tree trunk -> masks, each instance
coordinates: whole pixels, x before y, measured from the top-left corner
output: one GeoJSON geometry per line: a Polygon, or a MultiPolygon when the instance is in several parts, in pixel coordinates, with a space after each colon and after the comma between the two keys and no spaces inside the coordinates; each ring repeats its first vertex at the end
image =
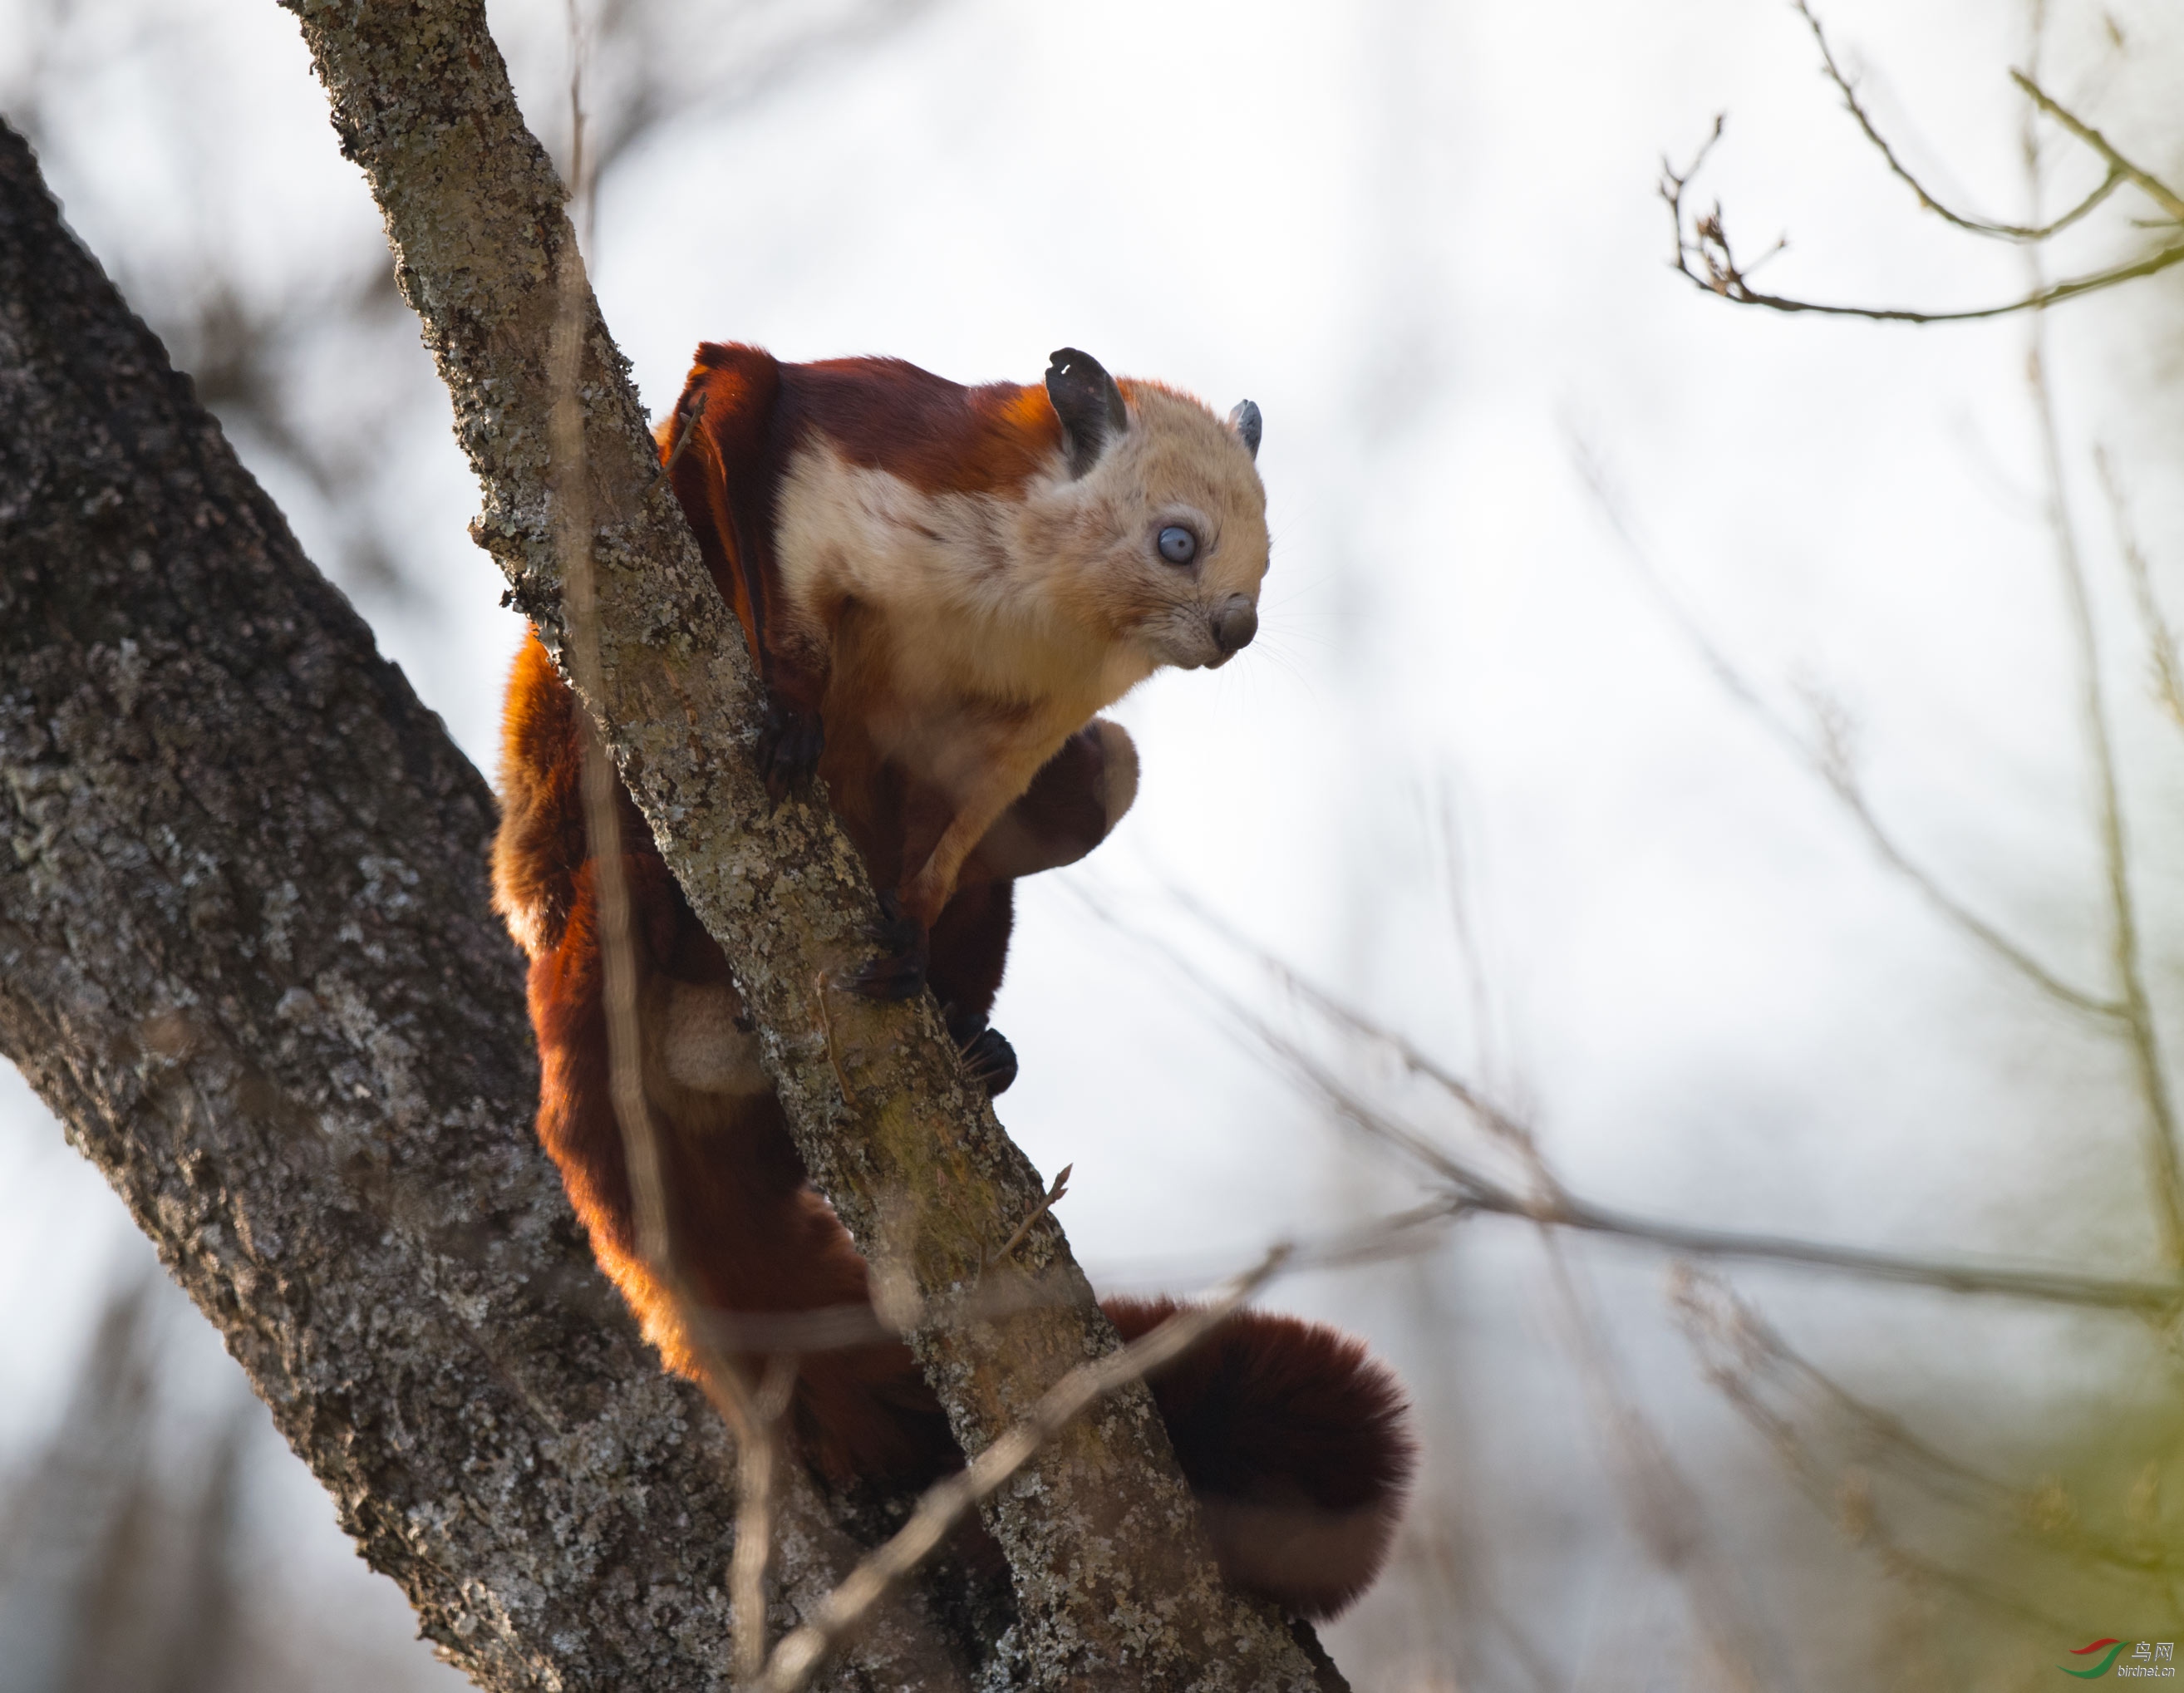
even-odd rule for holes
{"type": "MultiPolygon", "coordinates": [[[[432,1635],[488,1685],[710,1685],[727,1658],[720,1583],[730,1510],[719,1434],[688,1395],[656,1378],[590,1272],[526,1126],[534,1086],[513,955],[485,914],[482,871],[492,801],[240,469],[158,350],[54,221],[19,144],[12,151],[5,276],[8,491],[0,514],[0,758],[12,854],[0,863],[0,1039],[125,1195],[330,1488],[374,1561],[404,1580],[432,1635]]],[[[823,992],[822,980],[867,955],[875,908],[860,862],[822,805],[768,805],[748,766],[756,696],[740,638],[663,487],[624,365],[586,293],[583,401],[605,685],[593,706],[668,860],[731,959],[812,1176],[889,1284],[921,1295],[928,1319],[910,1338],[967,1451],[982,1451],[1070,1367],[1116,1344],[1050,1216],[1032,1228],[1017,1257],[1044,1299],[1006,1318],[957,1326],[946,1313],[1040,1196],[1039,1180],[964,1079],[929,1001],[887,1007],[823,992]]],[[[295,0],[347,153],[366,169],[488,501],[475,528],[552,646],[560,640],[545,371],[566,224],[559,181],[520,119],[476,0],[376,4],[295,0]]],[[[1027,1687],[1316,1688],[1339,1684],[1268,1607],[1221,1586],[1148,1395],[1133,1386],[1070,1428],[984,1509],[1011,1568],[1020,1615],[994,1668],[1027,1687]]],[[[842,1671],[922,1686],[959,1680],[983,1629],[900,1607],[842,1671]]],[[[783,1529],[783,1605],[816,1602],[847,1546],[800,1480],[783,1529]]]]}
{"type": "MultiPolygon", "coordinates": [[[[663,1376],[600,1276],[531,1129],[537,1076],[517,954],[487,905],[493,797],[340,595],[319,576],[153,337],[62,226],[24,142],[0,128],[0,1044],[128,1204],[170,1269],[214,1324],[373,1565],[402,1583],[428,1636],[484,1688],[712,1692],[727,1661],[733,1461],[716,1418],[695,1393],[663,1376]]],[[[829,1684],[844,1689],[966,1686],[986,1644],[913,1597],[850,1649],[829,1684]]],[[[806,1617],[859,1551],[798,1478],[787,1501],[777,1609],[806,1617]]]]}

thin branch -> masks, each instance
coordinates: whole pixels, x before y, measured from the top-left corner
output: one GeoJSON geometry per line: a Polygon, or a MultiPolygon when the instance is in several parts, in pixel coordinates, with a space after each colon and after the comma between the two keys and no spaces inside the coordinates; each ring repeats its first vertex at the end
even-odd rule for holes
{"type": "Polygon", "coordinates": [[[1900,1419],[1857,1396],[1794,1349],[1760,1312],[1719,1277],[1691,1271],[1679,1277],[1671,1295],[1687,1338],[1699,1353],[1702,1371],[1797,1466],[1810,1454],[1812,1441],[1800,1436],[1791,1411],[1802,1410],[1806,1422],[1848,1431],[1836,1435],[1864,1464],[1898,1476],[1936,1502],[1955,1509],[1984,1513],[2026,1538],[2138,1577],[2159,1577],[2179,1568],[2180,1559],[2159,1549],[2133,1546],[2071,1521],[2027,1529],[2038,1518],[2036,1497],[1998,1480],[1923,1440],[1900,1419]],[[1770,1388],[1791,1408],[1774,1410],[1762,1396],[1770,1388]]]}
{"type": "Polygon", "coordinates": [[[1724,1681],[1738,1693],[1758,1693],[1758,1662],[1772,1655],[1763,1651],[1709,1542],[1703,1503],[1624,1379],[1597,1311],[1582,1288],[1552,1228],[1542,1227],[1541,1238],[1568,1348],[1589,1408],[1607,1440],[1608,1465],[1635,1535],[1661,1571],[1682,1585],[1699,1635],[1714,1657],[1724,1681]]]}
{"type": "Polygon", "coordinates": [[[1691,181],[1721,129],[1719,118],[1713,135],[1687,169],[1680,174],[1664,162],[1658,191],[1671,213],[1675,243],[1674,268],[1697,288],[1738,305],[1758,307],[1782,313],[1852,317],[1865,320],[1918,324],[1973,321],[2041,310],[2082,295],[2157,273],[2184,262],[2184,242],[2176,242],[2146,256],[2076,278],[2039,287],[2020,298],[1993,305],[1956,310],[1933,310],[1825,303],[1769,293],[1752,287],[1748,279],[1759,263],[1780,248],[1780,242],[1758,261],[1745,265],[1736,259],[1719,204],[1691,220],[1687,237],[1685,198],[1691,181]]]}
{"type": "MultiPolygon", "coordinates": [[[[1712,131],[1682,172],[1663,160],[1658,191],[1671,213],[1676,270],[1698,288],[1735,304],[1791,314],[1812,314],[1915,324],[1974,321],[2041,309],[2184,264],[2184,241],[2174,241],[2153,253],[2083,276],[2036,287],[2020,298],[1986,307],[1944,311],[1825,303],[1767,292],[1752,287],[1750,276],[1786,243],[1780,241],[1757,261],[1736,260],[1719,206],[1686,219],[1687,188],[1720,137],[1725,120],[1718,115],[1712,131]]],[[[2126,180],[2148,195],[2169,214],[2164,228],[2184,221],[2184,197],[2126,158],[2099,133],[2048,96],[2028,75],[2013,70],[2011,76],[2042,110],[2103,159],[2109,170],[2102,184],[2062,216],[2045,224],[2020,226],[1997,223],[1957,213],[1932,195],[1901,160],[1871,120],[1835,58],[1821,26],[1804,0],[1791,0],[1813,31],[1826,70],[1862,131],[1895,175],[1912,188],[1924,208],[1970,233],[2028,243],[2041,242],[2085,217],[2126,180]]]]}
{"type": "MultiPolygon", "coordinates": [[[[915,1301],[905,1314],[913,1319],[907,1328],[883,1319],[870,1303],[846,1304],[802,1312],[735,1313],[710,1309],[699,1313],[712,1345],[727,1353],[794,1353],[805,1356],[900,1340],[919,1326],[939,1320],[955,1324],[987,1321],[1066,1301],[1073,1295],[1045,1278],[1017,1277],[983,1282],[941,1308],[931,1302],[915,1301]]],[[[1297,1239],[1284,1270],[1334,1270],[1384,1261],[1428,1249],[1441,1228],[1479,1208],[1462,1196],[1440,1196],[1401,1211],[1317,1237],[1297,1239]]],[[[1100,1281],[1132,1287],[1171,1286],[1178,1282],[1223,1279],[1230,1273],[1230,1258],[1201,1255],[1194,1258],[1136,1258],[1105,1264],[1100,1281]]]]}
{"type": "Polygon", "coordinates": [[[1142,1377],[1196,1345],[1283,1266],[1291,1249],[1279,1245],[1252,1270],[1232,1280],[1201,1305],[1182,1308],[1150,1331],[1104,1358],[1073,1369],[1043,1395],[1025,1420],[998,1438],[965,1468],[928,1488],[904,1528],[866,1560],[827,1598],[814,1619],[790,1633],[776,1648],[757,1686],[762,1693],[798,1693],[835,1643],[858,1624],[877,1602],[935,1550],[963,1517],[1021,1469],[1045,1443],[1100,1397],[1142,1377]]]}
{"type": "MultiPolygon", "coordinates": [[[[1507,1216],[1536,1224],[1617,1238],[1696,1256],[1789,1264],[1892,1283],[2092,1308],[2166,1314],[2184,1310],[2184,1278],[2115,1278],[2037,1267],[1903,1254],[1782,1235],[1720,1229],[1663,1220],[1592,1203],[1575,1195],[1556,1177],[1545,1197],[1533,1199],[1370,1104],[1295,1041],[1275,1028],[1199,967],[1162,936],[1130,924],[1080,885],[1078,894],[1097,916],[1161,958],[1201,992],[1251,1044],[1273,1056],[1336,1116],[1401,1154],[1450,1189],[1443,1203],[1451,1218],[1477,1213],[1507,1216]]],[[[1372,1038],[1394,1044],[1397,1038],[1374,1028],[1372,1038]]]]}
{"type": "MultiPolygon", "coordinates": [[[[582,779],[588,844],[597,900],[610,1092],[621,1136],[632,1201],[636,1249],[686,1317],[702,1304],[682,1272],[667,1213],[663,1161],[644,1089],[632,911],[621,840],[617,776],[605,745],[585,715],[582,779]]],[[[592,535],[592,512],[580,383],[587,285],[579,242],[570,239],[560,249],[559,297],[549,352],[553,393],[549,414],[549,447],[554,474],[553,513],[560,560],[570,666],[577,687],[588,699],[604,698],[592,535]]],[[[794,1384],[794,1355],[779,1355],[769,1365],[766,1391],[755,1396],[739,1365],[703,1339],[704,1329],[685,1321],[706,1394],[733,1432],[737,1446],[739,1506],[730,1580],[738,1682],[746,1685],[758,1674],[766,1655],[764,1578],[770,1558],[779,1450],[775,1426],[794,1384]]],[[[583,62],[575,0],[568,0],[573,177],[581,220],[590,201],[581,78],[583,62]]]]}
{"type": "MultiPolygon", "coordinates": [[[[1928,190],[1902,160],[1876,126],[1856,93],[1853,84],[1837,64],[1819,20],[1804,0],[1791,0],[1812,31],[1825,70],[1858,125],[1893,174],[1911,189],[1923,209],[1969,233],[2022,242],[2042,242],[2077,222],[2103,202],[2124,180],[2137,180],[2130,166],[2103,148],[2110,166],[2102,183],[2064,214],[2041,226],[2021,226],[1999,223],[1956,212],[1928,190]]],[[[2013,70],[2012,74],[2038,99],[2046,99],[2013,70]]]]}
{"type": "MultiPolygon", "coordinates": [[[[2184,1309],[2184,1280],[2105,1278],[2056,1270],[1899,1254],[1789,1237],[1676,1224],[1573,1200],[1558,1213],[1539,1217],[1529,1208],[1515,1213],[1568,1228],[1610,1235],[1701,1257],[1791,1264],[1848,1273],[1867,1279],[1930,1287],[1950,1292],[1997,1295],[2025,1300],[2167,1316],[2184,1309]]],[[[1496,1208],[1480,1201],[1480,1211],[1496,1208]]]]}
{"type": "Polygon", "coordinates": [[[2041,328],[2033,326],[2025,371],[2048,485],[2048,510],[2079,666],[2082,730],[2094,783],[2099,844],[2110,920],[2110,961],[2135,1078],[2146,1111],[2145,1143],[2153,1179],[2152,1199],[2168,1263],[2184,1267],[2184,1153],[2171,1088],[2145,982],[2140,927],[2102,676],[2096,625],[2065,483],[2060,437],[2047,378],[2041,328]]]}
{"type": "Polygon", "coordinates": [[[2132,525],[2126,496],[2106,448],[2097,445],[2092,454],[2109,505],[2119,549],[2123,559],[2147,645],[2154,694],[2177,727],[2184,728],[2184,673],[2181,673],[2177,638],[2159,601],[2148,560],[2132,525]]]}
{"type": "MultiPolygon", "coordinates": [[[[586,718],[582,766],[585,819],[599,916],[611,1100],[622,1140],[631,1190],[638,1255],[657,1271],[666,1271],[671,1257],[661,1167],[644,1090],[631,917],[612,760],[586,718]]],[[[564,588],[569,661],[577,685],[588,699],[601,697],[603,672],[599,638],[594,567],[590,537],[592,518],[579,385],[586,284],[577,244],[569,242],[560,253],[560,299],[549,354],[554,395],[549,415],[549,447],[554,466],[553,512],[564,588]]],[[[576,127],[581,173],[581,114],[576,127]]]]}
{"type": "Polygon", "coordinates": [[[1073,1163],[1063,1167],[1039,1202],[1017,1227],[996,1255],[994,1261],[997,1265],[1009,1260],[1028,1236],[1033,1226],[1066,1195],[1068,1180],[1073,1170],[1073,1163]]]}
{"type": "Polygon", "coordinates": [[[1496,1104],[1482,1090],[1418,1050],[1407,1038],[1377,1024],[1247,938],[1220,915],[1179,886],[1170,885],[1167,896],[1231,946],[1251,955],[1279,980],[1287,992],[1303,1001],[1325,1020],[1389,1050],[1407,1070],[1432,1082],[1468,1111],[1481,1126],[1533,1161],[1539,1157],[1532,1130],[1516,1116],[1496,1104]]]}
{"type": "Polygon", "coordinates": [[[2184,223],[2184,196],[2127,159],[2098,131],[2086,124],[2047,94],[2030,75],[2013,69],[2009,75],[2043,112],[2081,142],[2101,155],[2113,173],[2127,178],[2163,208],[2173,222],[2184,223]]]}
{"type": "Polygon", "coordinates": [[[1999,1567],[1995,1537],[2003,1534],[2028,1551],[2053,1553],[2079,1566],[2105,1564],[2098,1591],[2114,1598],[2115,1577],[2151,1584],[2153,1604],[2174,1601],[2169,1562],[2086,1529],[2044,1507],[2043,1499],[1994,1481],[1918,1440],[1897,1419],[1858,1401],[1790,1349],[1751,1308],[1710,1276],[1685,1275],[1673,1298],[1704,1374],[1776,1452],[1802,1491],[1892,1575],[1942,1589],[1982,1610],[2052,1633],[2064,1625],[2039,1603],[2058,1599],[2062,1572],[2052,1566],[2020,1577],[2015,1591],[1989,1575],[1999,1567]],[[1983,1549],[1976,1576],[1908,1548],[1886,1521],[1870,1482],[1875,1470],[1894,1473],[1934,1503],[1975,1515],[1970,1534],[1957,1529],[1952,1539],[1976,1538],[1983,1549]],[[1831,1423],[1850,1451],[1839,1459],[1819,1448],[1831,1423]]]}
{"type": "Polygon", "coordinates": [[[1852,317],[1868,320],[1928,324],[1972,321],[2041,310],[2077,297],[2160,272],[2184,262],[2184,242],[2162,249],[2142,259],[2047,287],[2014,300],[1985,307],[1950,311],[1869,307],[1804,300],[1752,290],[1729,261],[1728,242],[1720,228],[1718,212],[1702,223],[1702,239],[1710,232],[1719,250],[1724,267],[1718,279],[1699,284],[1736,304],[1764,308],[1787,314],[1806,313],[1852,317]]]}
{"type": "Polygon", "coordinates": [[[671,476],[679,461],[699,433],[709,396],[705,392],[699,392],[688,413],[680,416],[681,427],[673,447],[661,465],[655,481],[655,488],[671,487],[671,476]]]}
{"type": "Polygon", "coordinates": [[[1873,810],[1838,732],[1824,729],[1821,745],[1815,746],[1776,710],[1716,643],[1669,586],[1629,523],[1596,459],[1585,442],[1573,437],[1573,459],[1602,515],[1656,604],[1728,694],[1780,745],[1826,785],[1885,864],[1908,883],[1942,919],[2052,999],[2078,1011],[2114,1022],[2127,1014],[2120,999],[2098,996],[2066,981],[1964,902],[1906,850],[1873,810]]]}
{"type": "Polygon", "coordinates": [[[779,1429],[795,1384],[799,1362],[794,1354],[780,1353],[770,1358],[763,1382],[749,1404],[751,1430],[738,1436],[738,1512],[730,1581],[732,1612],[735,1623],[735,1676],[738,1687],[751,1687],[763,1673],[766,1655],[765,1582],[772,1555],[780,1468],[785,1458],[779,1429]]]}

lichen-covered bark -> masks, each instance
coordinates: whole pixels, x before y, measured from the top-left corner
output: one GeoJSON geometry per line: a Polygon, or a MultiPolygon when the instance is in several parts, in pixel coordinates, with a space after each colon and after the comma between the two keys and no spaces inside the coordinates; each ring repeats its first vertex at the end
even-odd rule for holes
{"type": "MultiPolygon", "coordinates": [[[[878,1278],[941,1302],[970,1287],[1042,1192],[1037,1176],[964,1078],[929,1000],[887,1007],[827,992],[823,982],[868,956],[876,910],[861,866],[822,805],[769,806],[746,756],[759,716],[741,635],[706,578],[672,498],[655,480],[654,453],[626,369],[587,295],[584,392],[589,508],[594,514],[604,698],[588,700],[692,905],[728,953],[811,1172],[873,1261],[878,1278]]],[[[301,21],[346,154],[362,166],[385,216],[399,279],[453,397],[458,432],[487,493],[474,532],[503,565],[521,606],[557,645],[560,599],[550,504],[548,361],[560,255],[571,237],[558,177],[519,114],[478,0],[282,0],[301,21]]],[[[1017,1584],[1019,1678],[1042,1687],[1271,1688],[1318,1685],[1311,1664],[1267,1607],[1240,1601],[1220,1586],[1147,1394],[1133,1388],[1073,1427],[986,1508],[1017,1584]]],[[[1020,1257],[1054,1297],[1002,1321],[923,1326],[912,1340],[966,1449],[982,1450],[1072,1366],[1117,1344],[1050,1217],[1032,1231],[1020,1257]]]]}
{"type": "MultiPolygon", "coordinates": [[[[697,1395],[663,1377],[596,1270],[530,1127],[537,1078],[517,955],[487,906],[492,796],[342,598],[319,576],[154,340],[63,228],[23,142],[0,125],[0,1051],[15,1061],[125,1199],[173,1273],[214,1323],[371,1562],[404,1585],[428,1635],[485,1688],[712,1692],[729,1657],[725,1579],[733,1512],[724,1436],[697,1395]]],[[[855,1646],[832,1680],[842,1689],[962,1686],[982,1653],[906,1605],[855,1646]]],[[[806,1614],[857,1552],[803,1484],[787,1501],[778,1609],[806,1614]]]]}

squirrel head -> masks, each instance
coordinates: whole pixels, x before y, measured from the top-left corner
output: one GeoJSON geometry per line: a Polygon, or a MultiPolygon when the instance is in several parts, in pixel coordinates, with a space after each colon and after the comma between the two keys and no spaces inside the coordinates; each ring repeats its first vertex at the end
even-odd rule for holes
{"type": "Polygon", "coordinates": [[[1250,643],[1256,632],[1258,594],[1269,562],[1265,493],[1255,465],[1262,424],[1257,406],[1244,400],[1223,420],[1195,398],[1150,381],[1116,381],[1089,354],[1067,348],[1054,353],[1045,381],[1063,434],[1056,473],[1031,491],[1028,503],[1039,549],[1053,567],[1052,589],[1072,618],[1139,651],[1148,667],[1217,668],[1250,643]]]}

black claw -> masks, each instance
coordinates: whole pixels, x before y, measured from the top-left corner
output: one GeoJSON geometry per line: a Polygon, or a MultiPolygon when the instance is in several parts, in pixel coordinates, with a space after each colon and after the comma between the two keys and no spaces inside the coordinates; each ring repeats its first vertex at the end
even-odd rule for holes
{"type": "Polygon", "coordinates": [[[912,998],[925,988],[929,959],[929,934],[924,927],[902,911],[899,900],[894,894],[883,894],[880,898],[883,922],[875,937],[883,953],[851,974],[845,985],[851,991],[869,998],[887,1000],[912,998]]]}
{"type": "Polygon", "coordinates": [[[1018,1074],[1018,1061],[1011,1044],[983,1018],[961,1011],[951,1002],[943,1011],[945,1026],[961,1050],[967,1072],[990,1097],[997,1097],[1011,1085],[1018,1074]]]}
{"type": "Polygon", "coordinates": [[[766,720],[757,745],[757,760],[770,797],[777,803],[788,792],[807,786],[820,761],[824,744],[823,722],[817,715],[801,710],[777,696],[768,699],[766,720]]]}
{"type": "Polygon", "coordinates": [[[983,1086],[989,1097],[996,1097],[1008,1089],[1018,1075],[1018,1061],[1012,1046],[1000,1032],[989,1027],[963,1049],[964,1061],[971,1076],[983,1086]]]}

